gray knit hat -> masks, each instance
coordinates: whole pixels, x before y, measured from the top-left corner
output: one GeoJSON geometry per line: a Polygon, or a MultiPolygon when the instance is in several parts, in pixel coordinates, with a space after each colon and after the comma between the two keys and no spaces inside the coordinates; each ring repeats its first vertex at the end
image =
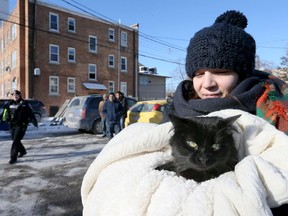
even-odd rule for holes
{"type": "Polygon", "coordinates": [[[196,70],[207,68],[230,69],[238,73],[241,81],[247,77],[249,77],[254,69],[255,65],[255,52],[256,46],[253,37],[244,31],[247,25],[247,18],[242,13],[232,10],[231,11],[227,11],[218,17],[212,26],[204,28],[196,33],[192,39],[191,37],[190,43],[187,49],[186,64],[186,73],[192,79],[196,70]]]}

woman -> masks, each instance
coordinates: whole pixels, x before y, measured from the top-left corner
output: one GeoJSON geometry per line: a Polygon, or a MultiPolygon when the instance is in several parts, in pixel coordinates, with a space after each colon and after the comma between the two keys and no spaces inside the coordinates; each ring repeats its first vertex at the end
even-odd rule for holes
{"type": "Polygon", "coordinates": [[[183,117],[207,114],[214,111],[230,108],[243,110],[261,117],[265,119],[287,134],[288,130],[287,122],[288,118],[286,114],[288,110],[288,90],[285,82],[267,73],[255,70],[255,52],[256,46],[253,37],[243,30],[247,25],[247,20],[245,16],[234,11],[228,11],[217,18],[214,24],[197,32],[191,40],[187,50],[186,65],[186,71],[188,76],[188,80],[181,82],[174,95],[174,105],[177,114],[183,117]]]}
{"type": "Polygon", "coordinates": [[[235,129],[233,133],[240,161],[236,166],[234,172],[225,173],[217,178],[200,183],[177,176],[174,172],[154,170],[158,166],[171,159],[171,149],[168,144],[173,128],[170,122],[162,125],[148,124],[135,124],[128,127],[112,139],[91,165],[84,177],[81,190],[83,206],[83,215],[206,215],[273,215],[270,209],[288,203],[288,165],[286,161],[288,156],[288,137],[284,132],[288,132],[286,112],[288,114],[287,103],[287,87],[284,82],[263,72],[255,71],[255,42],[252,36],[244,31],[247,24],[247,19],[242,13],[235,11],[228,11],[218,17],[213,25],[197,32],[191,40],[187,50],[186,65],[187,79],[179,84],[173,98],[172,111],[177,115],[181,117],[197,116],[201,115],[227,117],[242,114],[236,121],[235,129]]]}

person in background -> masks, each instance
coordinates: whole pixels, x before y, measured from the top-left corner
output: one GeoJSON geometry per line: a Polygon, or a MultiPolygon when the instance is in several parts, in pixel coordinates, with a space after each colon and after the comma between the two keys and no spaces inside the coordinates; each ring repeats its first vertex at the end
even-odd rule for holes
{"type": "Polygon", "coordinates": [[[38,124],[33,112],[30,106],[26,101],[22,99],[21,92],[17,90],[13,90],[15,91],[12,94],[13,100],[10,101],[6,106],[3,111],[2,117],[2,121],[6,121],[8,122],[11,134],[12,141],[13,141],[10,154],[10,159],[9,163],[12,164],[16,163],[18,157],[22,157],[27,154],[26,150],[21,141],[23,138],[27,129],[28,123],[32,122],[35,127],[38,127],[38,124]]]}
{"type": "Polygon", "coordinates": [[[109,92],[108,98],[104,104],[104,106],[102,112],[106,117],[106,126],[108,138],[111,139],[113,138],[113,133],[118,133],[121,131],[120,122],[120,117],[121,117],[123,112],[123,108],[120,102],[115,99],[115,95],[112,91],[110,94],[109,92]]]}
{"type": "Polygon", "coordinates": [[[127,116],[128,107],[128,103],[126,98],[122,92],[121,91],[117,91],[115,95],[117,101],[118,100],[120,102],[123,108],[123,113],[120,119],[120,124],[121,130],[124,129],[125,125],[125,120],[127,116]]]}
{"type": "Polygon", "coordinates": [[[106,102],[107,98],[107,94],[103,94],[103,99],[99,104],[99,113],[101,117],[102,131],[103,135],[102,136],[103,138],[107,136],[106,122],[106,118],[105,114],[103,114],[102,110],[103,112],[104,103],[106,102]]]}

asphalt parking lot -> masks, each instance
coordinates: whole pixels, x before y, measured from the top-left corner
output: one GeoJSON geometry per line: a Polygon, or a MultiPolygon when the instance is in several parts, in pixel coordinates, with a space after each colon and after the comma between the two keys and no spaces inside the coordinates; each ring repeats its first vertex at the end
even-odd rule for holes
{"type": "Polygon", "coordinates": [[[72,130],[55,134],[51,131],[38,136],[27,133],[26,138],[22,142],[26,148],[27,154],[23,158],[19,158],[16,164],[12,165],[8,164],[11,145],[10,137],[8,133],[1,136],[0,145],[0,194],[1,198],[0,207],[0,215],[25,215],[38,215],[45,215],[50,216],[61,215],[78,216],[82,215],[82,206],[80,193],[80,189],[83,177],[89,166],[108,141],[94,134],[80,133],[72,130]]]}

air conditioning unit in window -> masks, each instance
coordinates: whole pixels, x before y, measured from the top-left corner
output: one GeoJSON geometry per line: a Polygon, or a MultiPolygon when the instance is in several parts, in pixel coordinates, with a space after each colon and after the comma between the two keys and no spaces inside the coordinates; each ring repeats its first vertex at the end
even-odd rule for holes
{"type": "Polygon", "coordinates": [[[34,71],[34,75],[36,76],[40,76],[40,71],[41,73],[40,68],[35,68],[34,71]]]}

